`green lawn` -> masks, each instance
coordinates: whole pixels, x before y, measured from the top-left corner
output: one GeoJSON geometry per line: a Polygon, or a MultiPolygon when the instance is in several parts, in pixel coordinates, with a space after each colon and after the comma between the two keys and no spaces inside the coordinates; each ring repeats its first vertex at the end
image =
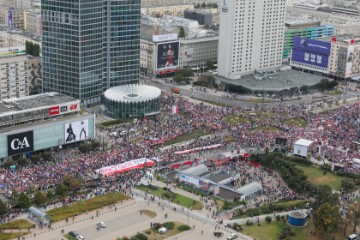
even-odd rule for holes
{"type": "Polygon", "coordinates": [[[248,119],[244,117],[240,117],[235,115],[228,115],[224,117],[223,116],[222,121],[228,124],[237,125],[248,122],[248,119]]]}
{"type": "Polygon", "coordinates": [[[308,180],[312,183],[317,186],[322,185],[328,185],[334,190],[339,190],[341,186],[341,181],[346,178],[341,176],[340,176],[327,172],[325,176],[324,174],[324,170],[321,169],[315,166],[310,166],[296,165],[297,168],[303,170],[306,176],[307,175],[308,176],[308,180]]]}
{"type": "MultiPolygon", "coordinates": [[[[199,201],[196,200],[179,194],[175,194],[175,198],[171,201],[181,206],[183,206],[187,208],[191,208],[194,210],[198,210],[203,208],[203,204],[199,201]]],[[[163,196],[167,191],[159,187],[157,190],[154,190],[142,185],[138,186],[136,188],[145,192],[149,192],[154,195],[159,197],[163,197],[163,196]]]]}
{"type": "MultiPolygon", "coordinates": [[[[283,227],[287,226],[287,224],[281,221],[272,220],[274,221],[271,223],[262,222],[260,226],[259,226],[255,224],[251,226],[242,225],[243,229],[242,233],[243,233],[252,237],[256,239],[257,240],[278,240],[283,227]]],[[[295,236],[290,239],[292,240],[305,240],[305,238],[304,231],[300,228],[293,228],[294,231],[296,235],[295,236]]]]}
{"type": "Polygon", "coordinates": [[[76,238],[69,235],[70,234],[65,234],[64,237],[69,240],[76,240],[76,238]]]}
{"type": "Polygon", "coordinates": [[[298,127],[302,127],[302,128],[306,127],[308,123],[303,119],[298,117],[296,118],[289,118],[284,120],[284,123],[290,126],[298,127]]]}
{"type": "Polygon", "coordinates": [[[121,201],[128,200],[131,198],[121,193],[114,192],[103,195],[99,196],[86,200],[78,202],[65,206],[59,208],[53,209],[47,212],[49,215],[52,221],[55,222],[63,220],[67,218],[75,216],[85,212],[97,209],[103,206],[114,204],[121,201]]]}
{"type": "Polygon", "coordinates": [[[201,127],[200,129],[195,130],[192,132],[185,134],[182,135],[174,139],[164,142],[163,146],[167,146],[178,143],[190,140],[195,139],[202,136],[206,135],[209,133],[204,133],[204,131],[201,127]]]}
{"type": "Polygon", "coordinates": [[[17,238],[31,233],[32,232],[18,232],[14,233],[0,233],[0,240],[6,240],[17,239],[17,238]]]}
{"type": "Polygon", "coordinates": [[[0,225],[0,229],[25,229],[34,228],[35,226],[35,224],[28,221],[29,220],[21,219],[16,219],[18,220],[11,221],[0,225]]]}
{"type": "Polygon", "coordinates": [[[166,238],[170,238],[172,236],[179,234],[181,231],[178,230],[178,227],[185,224],[179,222],[172,222],[175,224],[174,228],[175,229],[169,230],[164,234],[159,234],[158,231],[151,228],[144,230],[143,233],[147,236],[148,240],[161,240],[166,238]]]}
{"type": "Polygon", "coordinates": [[[250,130],[252,131],[256,131],[271,132],[275,132],[281,130],[277,127],[271,126],[260,126],[258,127],[257,127],[253,129],[250,130]]]}
{"type": "Polygon", "coordinates": [[[360,202],[360,197],[356,198],[352,201],[356,202],[360,202]]]}

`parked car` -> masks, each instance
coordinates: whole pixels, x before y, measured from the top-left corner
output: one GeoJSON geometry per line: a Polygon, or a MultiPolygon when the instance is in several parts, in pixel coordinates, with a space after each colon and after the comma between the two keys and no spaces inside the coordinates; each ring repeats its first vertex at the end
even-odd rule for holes
{"type": "Polygon", "coordinates": [[[68,234],[73,237],[77,239],[78,240],[85,240],[85,238],[77,233],[78,232],[72,231],[71,230],[68,234]]]}
{"type": "Polygon", "coordinates": [[[97,223],[97,227],[98,226],[102,228],[106,228],[106,224],[104,222],[101,222],[97,223]]]}
{"type": "Polygon", "coordinates": [[[227,240],[232,240],[237,238],[239,236],[235,233],[230,234],[227,238],[227,240]]]}

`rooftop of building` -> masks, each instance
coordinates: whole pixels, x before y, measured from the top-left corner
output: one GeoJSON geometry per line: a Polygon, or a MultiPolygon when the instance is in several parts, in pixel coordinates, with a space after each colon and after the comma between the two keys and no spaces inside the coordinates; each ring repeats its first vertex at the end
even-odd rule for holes
{"type": "Polygon", "coordinates": [[[80,111],[82,112],[77,112],[77,114],[69,115],[61,115],[61,119],[60,117],[56,117],[39,121],[31,122],[29,121],[28,123],[9,127],[0,128],[0,133],[4,133],[12,131],[24,132],[28,129],[30,130],[34,128],[35,127],[41,126],[45,126],[50,124],[54,124],[54,123],[58,124],[76,121],[82,119],[84,119],[84,115],[85,116],[93,114],[86,111],[80,111]]]}
{"type": "Polygon", "coordinates": [[[152,41],[152,35],[166,34],[173,33],[178,33],[180,27],[183,27],[186,33],[186,39],[190,39],[206,37],[211,37],[218,36],[218,26],[200,26],[196,20],[192,20],[174,16],[166,15],[161,18],[157,18],[146,15],[143,15],[141,21],[142,26],[141,27],[141,38],[147,40],[152,41]]]}
{"type": "Polygon", "coordinates": [[[187,3],[182,4],[180,3],[164,2],[159,3],[161,2],[157,3],[142,3],[141,7],[144,8],[150,8],[167,7],[172,7],[189,6],[194,6],[193,4],[187,3]]]}
{"type": "Polygon", "coordinates": [[[315,19],[300,18],[292,16],[287,16],[285,22],[285,26],[288,28],[300,27],[304,26],[308,27],[313,26],[320,26],[321,22],[319,20],[315,19]]]}
{"type": "Polygon", "coordinates": [[[191,9],[185,10],[185,11],[197,13],[202,14],[213,14],[211,12],[206,9],[200,9],[196,8],[198,9],[191,9]]]}
{"type": "Polygon", "coordinates": [[[54,92],[49,92],[51,93],[46,93],[18,98],[3,99],[0,103],[0,116],[4,115],[8,115],[9,113],[16,112],[50,106],[57,105],[69,102],[80,101],[75,98],[62,94],[54,92]]]}
{"type": "Polygon", "coordinates": [[[30,38],[31,39],[35,41],[40,43],[41,41],[41,36],[38,36],[34,34],[21,30],[18,30],[10,29],[6,26],[2,24],[0,24],[0,31],[6,32],[10,34],[15,34],[30,38]]]}
{"type": "Polygon", "coordinates": [[[345,45],[347,45],[357,43],[357,44],[360,43],[360,36],[350,35],[338,35],[334,37],[326,37],[319,39],[319,40],[327,42],[334,42],[341,43],[345,45]],[[353,39],[353,43],[352,41],[353,39]]]}

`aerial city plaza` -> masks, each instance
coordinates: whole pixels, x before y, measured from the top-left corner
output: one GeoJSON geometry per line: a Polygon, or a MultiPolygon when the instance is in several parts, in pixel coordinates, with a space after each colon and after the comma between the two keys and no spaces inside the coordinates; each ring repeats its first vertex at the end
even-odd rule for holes
{"type": "Polygon", "coordinates": [[[0,6],[0,240],[163,240],[216,239],[271,240],[360,240],[360,5],[358,1],[316,0],[229,0],[225,1],[205,0],[180,1],[148,0],[107,0],[2,0],[0,6]]]}

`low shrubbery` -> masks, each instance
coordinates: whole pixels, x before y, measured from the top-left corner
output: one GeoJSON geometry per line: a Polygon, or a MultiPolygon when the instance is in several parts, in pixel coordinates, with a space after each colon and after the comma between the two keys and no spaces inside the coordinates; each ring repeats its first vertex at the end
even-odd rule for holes
{"type": "Polygon", "coordinates": [[[0,229],[28,229],[36,227],[34,226],[36,225],[32,223],[27,220],[23,219],[19,219],[17,220],[11,221],[0,225],[0,229]]]}
{"type": "Polygon", "coordinates": [[[231,202],[225,201],[223,206],[222,209],[225,210],[229,210],[235,207],[242,205],[246,205],[246,201],[235,201],[231,202]]]}
{"type": "Polygon", "coordinates": [[[95,151],[100,145],[101,144],[97,141],[92,141],[88,143],[83,143],[79,145],[79,151],[83,152],[81,153],[86,153],[91,151],[95,151]]]}
{"type": "Polygon", "coordinates": [[[82,213],[96,209],[100,208],[100,207],[109,205],[114,204],[120,201],[127,200],[129,199],[129,197],[121,193],[114,192],[99,196],[86,200],[78,202],[48,211],[47,213],[48,213],[50,217],[52,222],[56,222],[71,217],[76,216],[82,213]]]}
{"type": "Polygon", "coordinates": [[[266,222],[271,223],[272,222],[272,218],[270,216],[266,216],[265,219],[266,222]]]}
{"type": "Polygon", "coordinates": [[[286,202],[287,201],[282,201],[272,204],[263,205],[263,206],[256,208],[252,208],[245,211],[240,210],[237,210],[237,214],[233,217],[235,218],[250,217],[273,213],[276,212],[287,211],[295,209],[299,209],[304,208],[307,202],[308,201],[302,200],[293,200],[286,202]]]}
{"type": "Polygon", "coordinates": [[[185,225],[181,225],[177,228],[179,232],[180,231],[181,232],[190,230],[191,229],[190,226],[183,224],[185,225]]]}
{"type": "Polygon", "coordinates": [[[175,223],[173,222],[166,222],[162,224],[162,227],[166,227],[165,228],[170,230],[174,229],[175,223]]]}

